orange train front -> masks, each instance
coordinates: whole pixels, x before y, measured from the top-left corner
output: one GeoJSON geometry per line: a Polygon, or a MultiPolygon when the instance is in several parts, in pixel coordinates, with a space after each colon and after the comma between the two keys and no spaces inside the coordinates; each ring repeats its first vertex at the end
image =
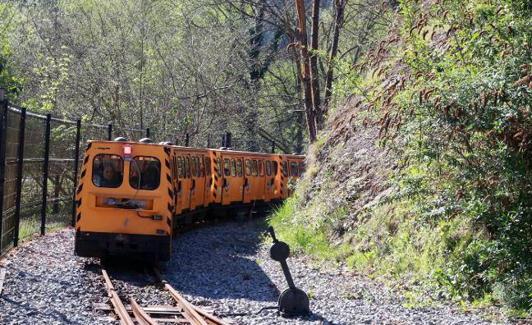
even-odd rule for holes
{"type": "Polygon", "coordinates": [[[76,196],[76,228],[75,251],[78,256],[101,257],[120,255],[156,261],[167,261],[170,257],[172,237],[179,225],[215,215],[249,213],[250,209],[263,209],[286,198],[289,194],[288,184],[291,179],[300,177],[304,169],[304,156],[297,155],[269,154],[228,150],[202,149],[176,146],[168,143],[155,144],[148,141],[137,142],[125,141],[88,141],[76,196]]]}

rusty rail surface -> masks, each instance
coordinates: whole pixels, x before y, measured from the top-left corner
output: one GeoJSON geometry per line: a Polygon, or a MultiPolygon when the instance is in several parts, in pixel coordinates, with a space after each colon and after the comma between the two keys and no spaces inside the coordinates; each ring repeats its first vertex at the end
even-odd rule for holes
{"type": "MultiPolygon", "coordinates": [[[[158,281],[164,284],[164,288],[177,303],[177,307],[171,306],[154,306],[143,308],[132,298],[130,300],[130,306],[125,306],[116,291],[106,270],[102,270],[102,274],[104,278],[106,287],[114,313],[118,316],[121,325],[133,325],[137,324],[144,325],[155,325],[168,322],[181,324],[202,325],[229,325],[227,323],[204,310],[188,302],[182,295],[163,279],[159,271],[154,268],[154,273],[158,281]]],[[[104,307],[100,306],[96,309],[105,310],[111,310],[104,307]]]]}
{"type": "Polygon", "coordinates": [[[154,325],[158,324],[154,319],[150,317],[134,299],[131,299],[130,302],[132,311],[138,323],[142,325],[154,325]]]}
{"type": "Polygon", "coordinates": [[[117,293],[110,279],[106,270],[102,270],[102,274],[105,281],[105,285],[109,295],[110,300],[115,312],[119,318],[121,324],[126,325],[134,325],[134,323],[125,307],[117,293]]]}

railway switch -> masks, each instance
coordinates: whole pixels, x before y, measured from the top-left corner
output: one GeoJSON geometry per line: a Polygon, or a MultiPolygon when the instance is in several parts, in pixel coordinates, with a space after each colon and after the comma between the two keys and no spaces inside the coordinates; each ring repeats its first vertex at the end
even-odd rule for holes
{"type": "Polygon", "coordinates": [[[274,242],[270,250],[270,257],[274,260],[280,262],[284,274],[288,284],[289,288],[283,291],[279,297],[278,302],[278,308],[282,315],[289,317],[310,314],[309,301],[307,294],[302,290],[296,287],[288,267],[286,260],[290,254],[289,246],[284,242],[277,240],[273,227],[269,227],[268,230],[274,242]]]}

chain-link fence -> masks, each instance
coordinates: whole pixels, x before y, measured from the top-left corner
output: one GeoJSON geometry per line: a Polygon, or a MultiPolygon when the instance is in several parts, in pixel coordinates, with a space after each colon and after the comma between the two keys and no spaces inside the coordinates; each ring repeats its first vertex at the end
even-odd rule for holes
{"type": "Polygon", "coordinates": [[[0,97],[0,256],[10,248],[18,245],[19,240],[38,234],[44,235],[47,230],[73,224],[74,208],[74,195],[82,153],[79,145],[91,139],[112,139],[114,134],[123,135],[131,139],[139,139],[150,134],[148,130],[117,128],[113,130],[113,124],[105,125],[90,124],[56,118],[51,115],[41,115],[29,112],[24,108],[13,105],[0,97]]]}

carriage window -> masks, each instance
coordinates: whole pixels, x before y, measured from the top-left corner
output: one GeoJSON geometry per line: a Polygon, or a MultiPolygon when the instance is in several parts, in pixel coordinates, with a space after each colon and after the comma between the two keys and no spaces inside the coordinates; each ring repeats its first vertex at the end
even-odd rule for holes
{"type": "Polygon", "coordinates": [[[264,161],[260,160],[258,162],[258,170],[259,176],[264,176],[264,171],[263,162],[264,161]]]}
{"type": "Polygon", "coordinates": [[[253,176],[257,176],[258,174],[258,165],[257,160],[253,160],[252,162],[253,162],[252,168],[253,176]]]}
{"type": "Polygon", "coordinates": [[[233,159],[231,159],[231,176],[235,177],[236,175],[236,161],[233,159]]]}
{"type": "Polygon", "coordinates": [[[160,162],[157,158],[151,157],[147,157],[137,156],[131,160],[131,165],[129,179],[130,186],[136,189],[150,190],[154,190],[158,188],[160,183],[160,174],[161,166],[160,162]]]}
{"type": "Polygon", "coordinates": [[[100,187],[117,188],[122,184],[123,176],[123,161],[121,157],[117,155],[105,154],[99,154],[94,157],[93,163],[93,171],[92,180],[95,186],[100,187]]]}
{"type": "Polygon", "coordinates": [[[211,170],[210,159],[207,157],[205,157],[205,169],[206,175],[210,175],[211,174],[211,170]]]}
{"type": "Polygon", "coordinates": [[[184,173],[184,162],[183,157],[178,157],[178,172],[179,178],[184,178],[185,174],[184,173]]]}
{"type": "Polygon", "coordinates": [[[267,176],[271,176],[271,163],[268,159],[265,163],[266,174],[267,176]]]}
{"type": "Polygon", "coordinates": [[[203,157],[199,157],[201,158],[198,158],[199,166],[199,175],[200,177],[204,177],[205,175],[204,161],[203,157]]]}
{"type": "Polygon", "coordinates": [[[245,172],[246,176],[251,176],[251,174],[252,164],[250,160],[245,160],[245,172]]]}
{"type": "Polygon", "coordinates": [[[237,173],[238,177],[242,177],[243,175],[243,171],[242,160],[240,159],[238,159],[236,163],[237,163],[236,170],[237,168],[237,173]]]}
{"type": "Polygon", "coordinates": [[[218,173],[222,174],[223,173],[222,170],[222,163],[221,158],[218,158],[216,161],[218,173]]]}
{"type": "Polygon", "coordinates": [[[303,175],[303,174],[305,171],[305,164],[304,162],[300,162],[299,165],[299,175],[303,175]]]}
{"type": "Polygon", "coordinates": [[[283,161],[282,164],[282,171],[284,176],[288,176],[288,165],[286,161],[283,161]]]}
{"type": "Polygon", "coordinates": [[[200,159],[199,157],[195,157],[196,169],[196,171],[197,177],[201,177],[201,172],[200,159]]]}
{"type": "Polygon", "coordinates": [[[230,160],[228,159],[224,159],[224,175],[226,176],[230,176],[230,160]]]}
{"type": "Polygon", "coordinates": [[[278,171],[278,163],[276,161],[272,161],[272,173],[273,175],[277,175],[278,171]]]}
{"type": "Polygon", "coordinates": [[[194,157],[190,157],[190,177],[194,177],[195,175],[195,166],[194,157]]]}
{"type": "Polygon", "coordinates": [[[172,158],[171,164],[172,176],[173,179],[176,179],[178,175],[177,170],[177,159],[174,155],[172,158]]]}
{"type": "Polygon", "coordinates": [[[293,176],[298,176],[298,166],[297,162],[291,162],[290,165],[290,175],[293,176]]]}
{"type": "Polygon", "coordinates": [[[190,178],[191,175],[190,170],[190,158],[188,155],[186,158],[185,156],[184,162],[185,176],[186,178],[190,178]]]}
{"type": "Polygon", "coordinates": [[[191,168],[192,166],[192,175],[193,177],[197,177],[198,175],[199,166],[198,165],[198,158],[196,157],[192,157],[192,163],[191,168]]]}

